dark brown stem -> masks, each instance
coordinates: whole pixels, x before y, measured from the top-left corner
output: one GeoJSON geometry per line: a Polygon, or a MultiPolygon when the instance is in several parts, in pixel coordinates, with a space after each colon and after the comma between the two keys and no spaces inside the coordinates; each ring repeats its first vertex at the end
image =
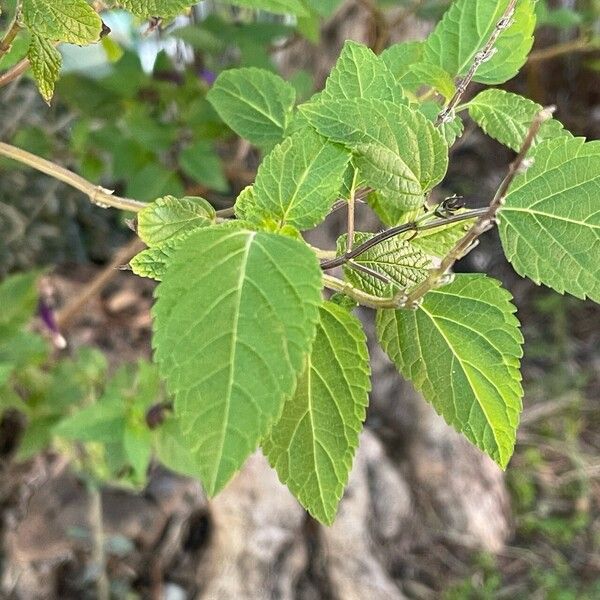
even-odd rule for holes
{"type": "Polygon", "coordinates": [[[423,231],[438,228],[447,225],[479,217],[489,209],[483,208],[471,210],[444,218],[420,224],[416,222],[411,222],[388,229],[376,235],[355,247],[350,251],[334,259],[326,260],[321,263],[321,269],[326,270],[338,267],[348,262],[374,247],[389,239],[410,231],[423,231]]]}
{"type": "Polygon", "coordinates": [[[510,26],[517,0],[510,0],[501,18],[496,25],[490,37],[484,47],[475,55],[475,59],[465,77],[460,80],[457,85],[456,91],[445,108],[439,114],[436,121],[436,125],[440,125],[453,117],[455,109],[459,104],[466,90],[480,66],[491,57],[494,50],[494,46],[502,32],[510,26]]]}
{"type": "Polygon", "coordinates": [[[523,171],[527,166],[526,156],[529,151],[542,124],[551,117],[554,111],[554,107],[550,107],[540,111],[536,116],[530,126],[524,141],[517,156],[510,166],[506,176],[500,185],[489,205],[469,230],[455,245],[441,261],[439,266],[431,271],[426,279],[409,293],[404,306],[413,307],[419,303],[426,293],[438,286],[457,260],[461,259],[475,247],[480,236],[495,225],[498,211],[504,203],[509,189],[517,174],[523,171]]]}

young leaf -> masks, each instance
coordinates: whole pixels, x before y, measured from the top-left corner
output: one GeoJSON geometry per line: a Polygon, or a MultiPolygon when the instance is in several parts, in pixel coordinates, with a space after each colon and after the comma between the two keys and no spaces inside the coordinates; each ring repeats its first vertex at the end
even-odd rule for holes
{"type": "MultiPolygon", "coordinates": [[[[396,237],[385,241],[360,255],[344,266],[344,273],[347,280],[357,287],[373,295],[384,297],[389,297],[398,291],[412,288],[427,277],[430,264],[430,260],[421,250],[405,240],[401,240],[396,237]],[[352,266],[357,265],[376,273],[387,279],[391,283],[386,283],[376,276],[352,266]]],[[[354,245],[360,244],[373,237],[372,233],[356,232],[354,238],[354,245]]],[[[343,235],[338,240],[338,255],[345,253],[347,246],[347,235],[343,235]]]]}
{"type": "Polygon", "coordinates": [[[321,298],[321,272],[316,257],[304,243],[287,237],[269,233],[211,227],[193,232],[178,247],[156,291],[157,301],[153,311],[155,356],[170,392],[175,396],[175,409],[190,448],[197,458],[199,471],[207,492],[212,495],[221,489],[239,468],[279,416],[284,400],[294,392],[296,379],[313,340],[321,298]]]}
{"type": "MultiPolygon", "coordinates": [[[[483,49],[507,7],[509,0],[456,0],[449,9],[426,41],[423,53],[424,61],[437,65],[453,76],[464,76],[476,59],[476,54],[483,49]]],[[[519,0],[511,25],[501,33],[495,45],[496,50],[492,57],[480,65],[473,79],[479,83],[494,84],[502,83],[515,76],[524,63],[533,43],[533,33],[535,25],[535,0],[519,0]]]]}
{"type": "Polygon", "coordinates": [[[52,43],[36,34],[32,34],[27,56],[31,65],[32,72],[41,95],[48,104],[53,97],[56,80],[57,81],[62,63],[62,56],[52,43]]]}
{"type": "Polygon", "coordinates": [[[61,41],[79,45],[86,45],[98,41],[102,30],[102,22],[99,16],[88,4],[85,0],[23,0],[22,8],[23,20],[32,33],[51,41],[61,41]]]}
{"type": "Polygon", "coordinates": [[[403,91],[392,73],[381,59],[365,46],[352,41],[346,41],[338,59],[327,80],[321,98],[340,99],[369,98],[387,100],[398,103],[406,103],[403,91]]]}
{"type": "MultiPolygon", "coordinates": [[[[486,134],[517,152],[521,147],[531,123],[537,114],[542,110],[542,106],[520,95],[497,89],[489,89],[480,93],[468,103],[469,115],[483,130],[486,134]]],[[[551,119],[543,123],[535,140],[534,145],[544,140],[561,136],[573,137],[558,120],[551,119]]]]}
{"type": "Polygon", "coordinates": [[[129,264],[132,270],[136,275],[160,281],[168,266],[168,262],[175,249],[186,236],[184,235],[167,241],[159,246],[148,248],[142,251],[132,258],[129,264]]]}
{"type": "Polygon", "coordinates": [[[359,320],[343,308],[330,302],[324,302],[320,310],[320,318],[312,350],[307,359],[294,396],[285,402],[282,415],[262,445],[266,455],[280,478],[308,511],[318,520],[329,525],[333,522],[352,464],[368,402],[370,369],[365,336],[359,320]]]}
{"type": "Polygon", "coordinates": [[[502,289],[497,281],[482,275],[457,275],[454,282],[427,294],[421,307],[414,311],[404,310],[384,310],[377,314],[377,333],[382,346],[404,376],[410,380],[445,420],[496,461],[504,469],[513,453],[521,405],[522,391],[519,368],[523,342],[509,293],[502,289]]]}
{"type": "Polygon", "coordinates": [[[181,236],[198,227],[206,227],[214,223],[215,215],[214,209],[206,200],[199,198],[186,197],[179,199],[172,196],[166,196],[156,200],[143,209],[138,215],[138,223],[137,232],[140,238],[149,246],[159,246],[169,239],[181,236]]]}
{"type": "Polygon", "coordinates": [[[280,77],[263,69],[254,68],[231,69],[221,73],[208,93],[207,98],[219,115],[232,130],[255,145],[264,148],[269,148],[281,141],[287,125],[291,118],[291,113],[295,100],[295,88],[280,77]]]}
{"type": "Polygon", "coordinates": [[[402,208],[413,208],[421,205],[427,192],[440,182],[446,171],[448,162],[447,147],[443,137],[425,116],[409,107],[379,100],[356,99],[352,100],[325,100],[299,107],[315,129],[322,135],[347,146],[357,153],[356,165],[365,181],[370,187],[383,192],[402,208]]]}
{"type": "Polygon", "coordinates": [[[236,210],[238,216],[241,210],[245,218],[257,223],[269,220],[293,226],[300,230],[312,228],[324,219],[338,195],[346,168],[351,154],[341,146],[330,143],[310,129],[303,133],[298,133],[286,139],[269,154],[260,165],[252,191],[247,193],[236,210]]]}
{"type": "Polygon", "coordinates": [[[568,292],[579,298],[587,297],[600,302],[600,185],[600,141],[585,142],[582,138],[561,137],[540,143],[531,155],[535,163],[524,173],[518,176],[511,187],[505,204],[499,212],[500,221],[499,230],[504,251],[508,259],[519,274],[550,287],[561,293],[568,292]]]}

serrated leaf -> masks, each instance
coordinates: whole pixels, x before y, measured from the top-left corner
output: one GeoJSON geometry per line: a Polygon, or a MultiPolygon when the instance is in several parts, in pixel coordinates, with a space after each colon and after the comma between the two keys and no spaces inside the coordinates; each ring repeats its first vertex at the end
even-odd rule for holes
{"type": "Polygon", "coordinates": [[[218,114],[232,130],[242,137],[262,148],[269,148],[281,141],[284,136],[284,132],[291,118],[291,113],[295,100],[295,88],[280,77],[266,70],[255,68],[230,69],[221,73],[208,93],[207,98],[218,114]]]}
{"type": "Polygon", "coordinates": [[[195,0],[119,0],[113,4],[129,10],[134,15],[144,19],[152,17],[161,17],[166,18],[175,16],[195,3],[195,0]]]}
{"type": "Polygon", "coordinates": [[[258,170],[257,176],[251,192],[246,192],[243,197],[236,202],[236,214],[258,224],[270,220],[283,225],[291,225],[299,230],[312,228],[324,219],[338,195],[346,168],[351,154],[343,147],[329,142],[310,129],[304,133],[299,133],[287,138],[272,151],[263,161],[258,170]]]}
{"type": "MultiPolygon", "coordinates": [[[[483,49],[508,5],[509,0],[456,0],[445,14],[425,43],[423,57],[426,62],[438,65],[453,76],[464,76],[475,61],[476,54],[483,49]]],[[[494,84],[502,83],[515,76],[526,60],[533,43],[533,33],[535,26],[535,0],[519,0],[511,25],[501,33],[495,45],[496,51],[493,56],[479,67],[473,79],[479,83],[494,84]]]]}
{"type": "Polygon", "coordinates": [[[81,45],[86,45],[98,41],[102,30],[102,22],[98,14],[87,4],[86,0],[23,0],[22,9],[23,21],[32,33],[51,41],[61,41],[81,45]]]}
{"type": "Polygon", "coordinates": [[[468,229],[473,225],[473,219],[442,226],[438,228],[420,231],[416,236],[412,237],[414,233],[410,233],[411,243],[429,256],[444,257],[465,234],[468,229]]]}
{"type": "Polygon", "coordinates": [[[56,80],[57,81],[62,64],[62,57],[60,53],[50,41],[35,34],[32,34],[27,57],[30,63],[33,75],[41,95],[48,104],[53,97],[56,80]]]}
{"type": "Polygon", "coordinates": [[[138,221],[137,232],[140,238],[149,246],[158,246],[172,238],[179,237],[199,227],[206,227],[214,223],[215,217],[215,212],[212,206],[202,198],[186,197],[179,199],[169,195],[154,201],[138,213],[138,221]]]}
{"type": "Polygon", "coordinates": [[[416,41],[398,43],[393,45],[383,51],[380,56],[381,60],[385,63],[396,78],[399,79],[409,72],[411,66],[421,61],[423,53],[424,42],[416,41]]]}
{"type": "MultiPolygon", "coordinates": [[[[542,106],[522,96],[498,89],[489,89],[480,93],[468,103],[469,115],[483,130],[486,134],[517,152],[520,150],[529,128],[534,119],[542,110],[542,106]]],[[[534,145],[544,140],[562,136],[572,137],[570,133],[564,129],[562,123],[554,119],[550,119],[541,125],[539,132],[534,141],[534,145]]]]}
{"type": "MultiPolygon", "coordinates": [[[[386,298],[390,297],[398,291],[410,289],[422,281],[427,277],[431,262],[429,258],[419,249],[407,241],[395,237],[384,241],[353,259],[351,264],[344,264],[344,273],[347,280],[355,286],[373,295],[386,298]],[[357,265],[384,276],[390,283],[385,282],[373,275],[352,267],[352,265],[357,265]]],[[[376,234],[357,232],[354,237],[354,247],[372,238],[376,234]]],[[[347,249],[347,235],[343,235],[338,240],[338,255],[345,253],[347,249]]]]}
{"type": "Polygon", "coordinates": [[[407,103],[402,89],[385,63],[366,46],[349,40],[345,42],[339,57],[326,82],[325,88],[322,94],[321,98],[338,99],[370,98],[390,101],[400,103],[407,103]]]}
{"type": "Polygon", "coordinates": [[[425,194],[442,180],[447,168],[448,160],[446,143],[441,135],[425,116],[409,107],[379,100],[356,99],[352,100],[324,100],[299,107],[315,129],[325,137],[344,144],[357,154],[356,164],[364,181],[371,187],[382,192],[404,209],[417,207],[423,203],[425,194]]]}
{"type": "Polygon", "coordinates": [[[414,311],[404,310],[380,310],[377,317],[377,332],[380,343],[404,377],[408,378],[446,421],[497,462],[504,469],[513,453],[519,417],[522,407],[522,388],[519,368],[523,341],[509,293],[501,288],[498,281],[479,275],[457,275],[454,282],[427,294],[421,307],[414,311]]]}
{"type": "Polygon", "coordinates": [[[160,281],[168,266],[169,260],[178,244],[185,238],[185,234],[178,238],[169,240],[160,246],[149,248],[142,251],[132,258],[129,264],[132,270],[136,275],[160,281]]]}
{"type": "Polygon", "coordinates": [[[277,472],[280,479],[315,518],[328,525],[333,522],[352,464],[366,412],[370,387],[370,372],[366,339],[359,320],[343,308],[330,302],[324,302],[320,310],[320,318],[314,343],[293,397],[285,402],[282,415],[262,445],[267,457],[277,472]]]}
{"type": "Polygon", "coordinates": [[[550,287],[561,293],[567,292],[579,298],[588,297],[600,303],[600,180],[600,141],[585,142],[583,138],[562,137],[541,142],[531,155],[535,162],[525,173],[518,175],[510,189],[505,204],[499,212],[500,221],[499,230],[504,251],[508,259],[519,274],[550,287]]]}
{"type": "Polygon", "coordinates": [[[309,15],[309,12],[304,4],[299,0],[219,0],[223,3],[268,11],[277,14],[289,14],[301,17],[309,15]]]}
{"type": "Polygon", "coordinates": [[[211,227],[193,232],[178,247],[156,291],[157,301],[153,310],[155,357],[170,392],[175,397],[175,409],[191,451],[195,454],[206,491],[212,495],[221,489],[239,468],[279,416],[285,399],[294,392],[297,377],[314,336],[321,296],[321,272],[315,255],[303,242],[269,233],[211,227]]]}
{"type": "Polygon", "coordinates": [[[412,221],[422,212],[422,207],[407,209],[400,207],[396,201],[388,198],[379,192],[371,192],[367,197],[367,202],[384,224],[390,227],[412,221]]]}
{"type": "MultiPolygon", "coordinates": [[[[456,114],[453,119],[435,126],[441,134],[450,148],[453,145],[457,138],[461,137],[464,130],[464,125],[460,116],[456,114]]],[[[437,102],[431,101],[426,101],[419,104],[419,109],[431,122],[435,124],[441,108],[437,102]]]]}

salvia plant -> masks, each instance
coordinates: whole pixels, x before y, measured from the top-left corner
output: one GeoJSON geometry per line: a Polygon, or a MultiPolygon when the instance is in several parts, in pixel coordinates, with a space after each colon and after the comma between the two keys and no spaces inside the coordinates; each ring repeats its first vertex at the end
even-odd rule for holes
{"type": "MultiPolygon", "coordinates": [[[[294,87],[271,71],[254,68],[227,69],[218,76],[207,98],[229,128],[261,150],[263,157],[254,182],[240,193],[232,209],[217,211],[204,198],[164,196],[148,204],[116,196],[61,167],[7,144],[0,144],[0,153],[55,177],[85,192],[95,204],[136,212],[137,233],[147,247],[130,262],[133,273],[158,280],[153,317],[153,355],[173,402],[162,402],[153,426],[166,426],[158,454],[166,464],[199,476],[209,496],[218,493],[259,447],[284,483],[315,519],[332,524],[347,480],[364,422],[370,387],[370,367],[365,334],[353,310],[359,305],[376,310],[377,340],[399,370],[453,427],[505,469],[513,451],[523,396],[520,371],[523,340],[510,293],[485,274],[453,274],[452,266],[476,245],[480,236],[497,225],[505,256],[519,274],[561,292],[600,302],[600,143],[572,136],[552,114],[553,109],[495,87],[514,77],[525,63],[533,42],[536,0],[455,0],[425,41],[395,44],[378,55],[363,45],[347,41],[322,90],[298,106],[294,87]],[[432,192],[445,177],[450,149],[462,133],[466,113],[486,134],[517,153],[504,179],[484,208],[468,209],[455,196],[433,204],[432,192]],[[347,211],[347,225],[334,249],[315,248],[302,237],[340,207],[347,211]],[[367,202],[384,226],[377,234],[354,230],[354,209],[358,201],[367,202]],[[474,95],[464,93],[473,81],[488,87],[474,95]]],[[[6,49],[19,34],[29,37],[28,60],[43,97],[50,100],[60,63],[56,42],[93,43],[103,35],[102,19],[85,0],[23,0],[1,48],[6,49]]],[[[117,4],[141,17],[172,17],[190,4],[187,0],[123,0],[117,4]]],[[[321,5],[311,0],[236,0],[235,4],[305,17],[321,5]]],[[[79,427],[62,425],[63,435],[79,427]]],[[[139,461],[141,470],[147,463],[147,453],[139,461]]],[[[123,411],[113,397],[112,410],[123,411]]]]}

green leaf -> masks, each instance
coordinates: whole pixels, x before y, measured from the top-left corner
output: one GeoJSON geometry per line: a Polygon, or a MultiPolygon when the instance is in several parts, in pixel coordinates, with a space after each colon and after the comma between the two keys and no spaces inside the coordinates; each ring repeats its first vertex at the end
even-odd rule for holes
{"type": "Polygon", "coordinates": [[[153,311],[155,356],[170,392],[175,398],[175,409],[191,451],[195,454],[206,490],[211,496],[220,490],[240,467],[279,416],[285,399],[293,394],[297,377],[314,336],[321,296],[321,271],[314,253],[302,242],[276,234],[212,227],[194,232],[181,242],[156,292],[157,301],[153,311]]]}
{"type": "Polygon", "coordinates": [[[94,441],[92,442],[114,443],[122,440],[125,426],[125,404],[118,398],[112,397],[106,400],[101,400],[76,412],[60,421],[54,429],[54,433],[63,438],[85,442],[94,441]]]}
{"type": "Polygon", "coordinates": [[[172,196],[166,196],[156,200],[139,212],[137,231],[140,238],[149,246],[159,246],[169,239],[181,236],[199,227],[206,227],[214,223],[215,217],[215,210],[204,198],[186,197],[179,199],[172,196]]]}
{"type": "Polygon", "coordinates": [[[14,329],[25,325],[33,315],[38,301],[37,281],[40,275],[40,271],[32,271],[9,276],[0,284],[0,322],[0,326],[9,325],[14,329]]]}
{"type": "Polygon", "coordinates": [[[53,97],[55,84],[58,79],[60,70],[62,65],[62,57],[60,53],[51,42],[33,33],[31,40],[27,56],[31,65],[32,72],[41,95],[48,104],[53,97]]]}
{"type": "Polygon", "coordinates": [[[400,207],[394,199],[390,199],[381,193],[376,191],[370,193],[367,197],[367,202],[384,224],[390,227],[412,221],[422,213],[422,207],[408,209],[400,207]]]}
{"type": "Polygon", "coordinates": [[[219,157],[213,149],[211,145],[204,141],[200,141],[183,150],[180,155],[180,165],[183,172],[189,177],[198,182],[207,186],[211,189],[223,193],[228,192],[229,188],[228,182],[224,175],[222,163],[219,157]]]}
{"type": "Polygon", "coordinates": [[[102,30],[102,22],[98,14],[87,4],[86,0],[23,0],[22,10],[23,20],[32,33],[51,41],[61,41],[81,45],[86,45],[98,41],[102,30]]]}
{"type": "Polygon", "coordinates": [[[452,77],[444,70],[440,67],[436,65],[423,62],[419,62],[410,66],[407,73],[400,77],[399,81],[403,88],[415,93],[424,86],[432,88],[438,92],[446,99],[450,99],[456,91],[456,86],[452,77]]]}
{"type": "Polygon", "coordinates": [[[531,155],[535,162],[525,173],[518,175],[510,189],[505,204],[500,211],[500,235],[505,254],[517,272],[539,284],[543,283],[561,293],[567,292],[579,298],[588,297],[600,303],[600,174],[600,141],[584,142],[583,138],[562,137],[540,143],[531,155]]]}
{"type": "Polygon", "coordinates": [[[321,97],[332,99],[342,99],[369,98],[385,100],[400,103],[407,103],[403,92],[393,75],[384,62],[367,47],[352,41],[346,41],[339,57],[326,82],[325,89],[321,97]]]}
{"type": "Polygon", "coordinates": [[[389,69],[398,80],[409,72],[411,66],[421,61],[422,59],[424,43],[419,41],[413,41],[411,42],[405,42],[394,44],[382,52],[380,56],[381,60],[386,64],[389,69]]]}
{"type": "Polygon", "coordinates": [[[136,275],[149,278],[160,281],[168,266],[168,263],[175,249],[184,238],[185,240],[185,233],[182,236],[168,241],[159,246],[146,249],[142,251],[132,258],[129,264],[132,270],[136,275]]]}
{"type": "Polygon", "coordinates": [[[357,153],[356,165],[362,177],[369,186],[384,193],[396,201],[401,208],[413,208],[422,204],[426,193],[442,180],[448,165],[447,146],[442,136],[423,114],[406,106],[393,104],[387,101],[358,99],[337,101],[327,100],[302,106],[300,109],[319,133],[333,140],[344,144],[357,153]]]}
{"type": "MultiPolygon", "coordinates": [[[[436,126],[437,130],[441,133],[446,142],[449,147],[453,145],[457,138],[458,138],[462,135],[464,128],[463,122],[460,116],[456,114],[453,119],[436,126]]],[[[419,109],[431,122],[435,124],[437,120],[437,117],[441,110],[440,105],[434,101],[425,101],[420,104],[419,109]]]]}
{"type": "MultiPolygon", "coordinates": [[[[353,259],[351,264],[344,264],[344,273],[347,280],[354,285],[367,292],[380,297],[390,297],[398,291],[410,289],[422,281],[427,277],[431,260],[418,248],[404,240],[395,237],[384,241],[353,259]],[[355,268],[352,268],[352,264],[368,269],[383,276],[391,282],[386,284],[375,276],[355,268]]],[[[376,234],[357,232],[354,237],[354,247],[372,238],[376,234]]],[[[343,235],[338,240],[338,255],[345,253],[347,248],[347,235],[343,235]]]]}
{"type": "Polygon", "coordinates": [[[227,125],[240,136],[260,147],[269,148],[281,141],[290,118],[295,99],[295,91],[293,86],[274,74],[262,69],[252,68],[230,69],[220,74],[207,96],[208,100],[227,125]]]}
{"type": "Polygon", "coordinates": [[[113,4],[128,10],[136,16],[144,19],[152,17],[174,17],[193,4],[195,4],[195,0],[119,0],[113,4]]]}
{"type": "Polygon", "coordinates": [[[438,228],[421,231],[413,238],[413,233],[408,234],[411,238],[411,244],[417,247],[429,256],[444,257],[465,234],[468,229],[473,225],[473,219],[468,220],[443,226],[438,228]]]}
{"type": "Polygon", "coordinates": [[[369,360],[365,337],[359,320],[343,308],[330,302],[324,302],[320,310],[320,318],[312,351],[308,357],[294,396],[285,402],[282,416],[272,429],[268,437],[263,443],[263,448],[270,462],[276,470],[280,479],[315,518],[329,526],[333,522],[352,464],[365,416],[370,386],[369,360]]]}
{"type": "Polygon", "coordinates": [[[223,3],[268,11],[277,14],[289,14],[301,17],[308,15],[309,12],[304,4],[301,0],[219,0],[223,3]]]}
{"type": "MultiPolygon", "coordinates": [[[[508,5],[509,0],[456,0],[447,12],[426,41],[423,54],[425,62],[437,65],[453,76],[465,76],[475,60],[477,53],[483,49],[508,5]]],[[[524,63],[533,43],[533,33],[535,26],[535,0],[519,0],[511,25],[501,33],[495,45],[496,50],[493,56],[479,67],[474,77],[474,81],[489,84],[502,83],[515,76],[524,63]]]]}
{"type": "Polygon", "coordinates": [[[446,421],[497,462],[504,469],[513,452],[521,407],[522,390],[519,368],[523,341],[509,293],[501,288],[499,282],[482,275],[457,275],[453,283],[428,293],[421,307],[414,311],[404,310],[384,310],[377,314],[377,333],[382,346],[404,376],[409,379],[446,421]]]}
{"type": "Polygon", "coordinates": [[[155,430],[153,444],[154,450],[159,461],[165,466],[173,471],[195,479],[201,479],[202,474],[198,469],[194,456],[184,438],[179,420],[175,415],[171,415],[155,430]]]}
{"type": "Polygon", "coordinates": [[[342,147],[331,143],[311,130],[287,138],[265,158],[260,166],[251,192],[246,192],[243,198],[236,203],[236,214],[259,224],[268,220],[277,221],[280,225],[289,224],[300,230],[312,228],[324,219],[338,195],[346,168],[350,158],[350,153],[342,147]]]}
{"type": "MultiPolygon", "coordinates": [[[[483,130],[486,134],[517,152],[520,150],[530,125],[536,116],[544,107],[520,95],[497,89],[489,89],[480,93],[468,103],[469,115],[483,130]]],[[[534,141],[534,145],[544,140],[562,136],[572,137],[559,121],[551,119],[542,124],[539,132],[534,141]]]]}

